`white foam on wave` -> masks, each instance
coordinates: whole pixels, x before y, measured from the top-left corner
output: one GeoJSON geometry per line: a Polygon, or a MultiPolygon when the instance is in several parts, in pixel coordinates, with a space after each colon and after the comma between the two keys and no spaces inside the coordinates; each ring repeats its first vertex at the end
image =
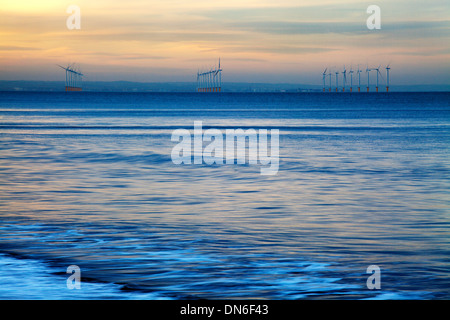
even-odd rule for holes
{"type": "Polygon", "coordinates": [[[421,300],[426,299],[429,294],[428,292],[386,292],[378,294],[376,296],[368,298],[362,299],[363,300],[421,300]]]}
{"type": "Polygon", "coordinates": [[[67,279],[70,275],[69,273],[66,277],[54,274],[54,272],[59,271],[65,272],[67,270],[55,270],[49,267],[44,263],[36,260],[28,259],[20,259],[0,254],[0,300],[81,300],[126,299],[131,300],[135,299],[148,300],[152,300],[171,299],[156,293],[126,292],[121,291],[119,285],[112,284],[84,282],[81,274],[81,289],[71,289],[67,288],[67,279]]]}

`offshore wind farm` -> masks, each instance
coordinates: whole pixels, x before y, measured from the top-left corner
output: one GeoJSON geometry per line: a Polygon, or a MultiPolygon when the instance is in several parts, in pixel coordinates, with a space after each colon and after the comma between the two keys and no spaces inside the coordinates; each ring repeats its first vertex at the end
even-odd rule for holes
{"type": "MultiPolygon", "coordinates": [[[[326,67],[322,73],[322,92],[346,92],[347,80],[347,70],[344,64],[342,71],[335,67],[332,68],[326,67]],[[335,78],[334,87],[332,87],[332,83],[331,78],[333,73],[335,74],[335,78]],[[342,78],[341,87],[339,84],[339,75],[342,74],[342,78]],[[328,86],[327,87],[326,82],[327,75],[329,78],[328,86]]],[[[380,70],[383,70],[380,65],[377,67],[370,67],[366,64],[365,72],[367,75],[366,89],[369,93],[371,88],[370,83],[370,72],[374,71],[376,75],[375,90],[378,94],[380,87],[379,89],[380,79],[384,81],[385,87],[385,91],[389,93],[389,72],[391,68],[389,63],[384,69],[386,70],[384,78],[380,70]]],[[[364,71],[360,69],[359,63],[355,71],[351,65],[349,72],[350,76],[350,84],[347,92],[353,93],[353,75],[356,71],[356,73],[358,80],[357,92],[361,92],[361,73],[364,71]]]]}
{"type": "Polygon", "coordinates": [[[219,57],[218,66],[216,67],[212,67],[207,71],[197,71],[197,81],[196,92],[221,92],[222,88],[222,71],[219,57]]]}
{"type": "MultiPolygon", "coordinates": [[[[218,65],[202,71],[198,70],[196,76],[196,92],[222,92],[222,71],[220,58],[218,59],[218,65]]],[[[340,72],[336,67],[332,68],[325,68],[322,74],[322,92],[332,92],[331,78],[332,74],[331,70],[334,70],[335,78],[335,86],[333,91],[338,92],[346,92],[347,82],[347,70],[345,64],[340,72]],[[342,73],[342,86],[339,85],[339,77],[342,73]],[[329,76],[329,84],[327,88],[326,84],[326,77],[329,76]]],[[[65,91],[82,91],[82,77],[85,75],[81,73],[79,65],[75,63],[65,66],[57,65],[65,71],[65,91]]],[[[376,81],[375,92],[379,92],[379,77],[386,81],[386,92],[389,92],[389,78],[390,64],[385,67],[386,73],[386,78],[383,77],[380,72],[381,66],[369,68],[367,64],[365,71],[367,75],[367,92],[370,92],[370,71],[376,71],[376,81]]],[[[350,84],[347,92],[353,92],[353,75],[355,71],[352,65],[348,71],[350,78],[350,84]]],[[[361,73],[362,71],[358,63],[356,73],[358,76],[358,85],[357,90],[361,93],[361,73]]]]}
{"type": "MultiPolygon", "coordinates": [[[[188,92],[192,90],[196,92],[320,92],[383,92],[390,92],[390,63],[384,67],[369,67],[368,63],[363,69],[359,63],[355,67],[351,64],[349,70],[345,65],[340,69],[336,67],[325,67],[322,73],[322,83],[320,87],[314,84],[315,80],[312,76],[309,81],[301,84],[268,82],[261,83],[229,82],[223,87],[221,59],[219,57],[218,65],[207,68],[198,68],[195,82],[180,81],[166,82],[133,82],[120,80],[105,82],[82,81],[85,76],[81,71],[80,64],[76,63],[69,63],[65,66],[58,64],[56,65],[65,71],[64,91],[82,91],[83,82],[87,91],[116,92],[188,92]],[[361,80],[362,74],[367,76],[364,89],[361,80]]],[[[56,85],[57,81],[0,81],[0,91],[37,91],[41,90],[48,91],[59,91],[56,85]]],[[[423,85],[411,86],[396,84],[394,91],[399,92],[430,91],[445,91],[445,85],[423,85]]],[[[303,70],[299,69],[297,73],[301,74],[303,70]]]]}
{"type": "MultiPolygon", "coordinates": [[[[324,67],[321,84],[312,76],[303,83],[278,83],[274,81],[262,82],[241,82],[227,81],[224,86],[223,79],[223,71],[221,59],[218,59],[218,64],[214,66],[198,68],[191,81],[182,81],[160,82],[135,82],[118,79],[114,81],[84,81],[85,74],[81,72],[80,63],[68,63],[64,66],[60,64],[56,65],[65,72],[58,73],[53,81],[10,81],[0,80],[0,91],[62,91],[117,92],[351,92],[434,92],[446,91],[449,89],[444,85],[407,85],[396,83],[392,91],[390,84],[390,74],[391,64],[376,67],[362,66],[361,64],[353,65],[348,68],[344,64],[342,68],[330,67],[324,67]]],[[[96,77],[95,72],[91,71],[91,79],[96,77]]],[[[298,74],[304,73],[300,68],[298,74]]],[[[228,74],[228,79],[234,76],[228,74]]]]}
{"type": "Polygon", "coordinates": [[[65,67],[58,65],[61,69],[65,70],[65,91],[82,91],[82,79],[84,75],[81,71],[79,66],[75,63],[70,63],[72,64],[69,64],[65,67]]]}
{"type": "MultiPolygon", "coordinates": [[[[361,92],[361,74],[363,71],[358,63],[356,71],[351,64],[349,71],[344,64],[342,71],[338,70],[336,67],[332,68],[326,67],[322,73],[322,92],[332,92],[332,81],[331,77],[334,72],[335,76],[335,84],[333,92],[347,92],[353,92],[353,74],[356,72],[358,80],[357,92],[361,92]],[[347,70],[350,77],[349,87],[347,88],[348,79],[347,76],[347,70]],[[340,87],[339,76],[342,75],[342,81],[340,87]],[[327,86],[326,77],[329,76],[329,85],[327,86]]],[[[222,71],[220,58],[218,59],[218,65],[202,71],[198,70],[196,76],[196,92],[222,92],[222,71]]],[[[75,63],[65,66],[57,65],[65,71],[65,91],[82,91],[82,79],[84,75],[81,71],[79,65],[75,63]]],[[[379,92],[379,80],[385,81],[386,92],[389,92],[389,73],[391,68],[389,63],[384,69],[386,70],[386,77],[383,77],[380,71],[381,66],[369,68],[367,64],[365,71],[367,75],[367,92],[370,92],[370,72],[374,71],[376,75],[376,79],[375,92],[379,92]]]]}
{"type": "MultiPolygon", "coordinates": [[[[322,91],[325,92],[347,92],[353,92],[353,75],[356,71],[358,78],[358,84],[357,91],[361,93],[361,73],[363,72],[358,64],[356,70],[354,70],[352,65],[348,71],[344,65],[341,71],[336,68],[325,68],[322,74],[322,91]],[[335,76],[335,85],[332,91],[332,81],[331,77],[334,72],[335,76]],[[347,88],[348,79],[347,74],[347,70],[350,77],[349,87],[347,88]],[[326,85],[326,81],[327,75],[329,78],[329,86],[326,85]],[[342,79],[339,83],[340,74],[342,79]]],[[[211,67],[206,70],[198,70],[196,76],[196,92],[222,92],[222,74],[221,61],[219,57],[218,61],[218,65],[211,67]]],[[[58,66],[65,71],[65,91],[82,91],[82,79],[84,75],[81,71],[79,64],[72,63],[64,67],[58,64],[58,66]]],[[[385,67],[386,73],[386,78],[383,77],[380,72],[381,66],[370,68],[367,66],[365,70],[367,77],[367,92],[370,92],[370,71],[376,71],[376,81],[375,92],[379,92],[379,76],[384,81],[385,79],[386,89],[387,93],[389,90],[389,78],[390,64],[385,67]]]]}

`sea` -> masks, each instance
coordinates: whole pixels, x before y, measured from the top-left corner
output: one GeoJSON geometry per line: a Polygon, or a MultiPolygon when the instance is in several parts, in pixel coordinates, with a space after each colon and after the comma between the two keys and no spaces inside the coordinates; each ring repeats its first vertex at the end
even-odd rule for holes
{"type": "Polygon", "coordinates": [[[450,92],[417,93],[144,93],[46,92],[0,92],[0,299],[137,299],[160,300],[200,299],[259,299],[282,300],[313,299],[369,299],[446,300],[450,297],[450,92]],[[176,143],[170,138],[176,129],[193,130],[195,121],[201,121],[204,129],[279,129],[279,171],[273,175],[262,175],[258,164],[174,164],[171,154],[176,143]],[[68,266],[80,267],[80,289],[70,289],[68,266]]]}

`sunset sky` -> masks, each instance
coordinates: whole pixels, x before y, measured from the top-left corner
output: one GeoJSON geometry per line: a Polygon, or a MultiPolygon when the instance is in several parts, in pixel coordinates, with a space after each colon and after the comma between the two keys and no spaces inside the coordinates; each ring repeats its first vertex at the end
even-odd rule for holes
{"type": "Polygon", "coordinates": [[[329,0],[228,0],[224,1],[202,0],[183,1],[179,0],[152,1],[146,0],[85,0],[63,1],[59,0],[21,1],[0,0],[0,80],[63,80],[65,74],[56,65],[78,62],[88,81],[194,81],[198,69],[206,70],[221,60],[224,81],[321,84],[323,68],[361,67],[391,64],[391,83],[404,84],[450,84],[450,2],[446,0],[416,1],[406,0],[383,1],[329,0]],[[67,7],[73,3],[81,8],[81,30],[70,30],[66,27],[67,7]],[[372,3],[381,7],[381,30],[369,30],[365,24],[369,15],[366,10],[372,3]]]}

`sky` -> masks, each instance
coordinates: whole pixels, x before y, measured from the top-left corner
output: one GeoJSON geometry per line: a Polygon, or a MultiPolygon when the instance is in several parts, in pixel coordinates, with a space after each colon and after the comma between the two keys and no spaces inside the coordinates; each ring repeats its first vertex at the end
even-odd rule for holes
{"type": "Polygon", "coordinates": [[[346,0],[228,0],[224,1],[204,0],[126,0],[28,0],[0,0],[0,80],[38,80],[53,81],[64,80],[64,72],[56,64],[78,63],[87,81],[137,81],[142,82],[195,81],[197,71],[209,69],[217,64],[220,56],[224,82],[251,82],[321,84],[324,69],[341,72],[344,67],[352,69],[381,66],[381,77],[385,78],[385,66],[390,64],[391,84],[405,85],[436,84],[450,84],[450,0],[417,1],[413,0],[366,1],[346,0]],[[371,14],[365,11],[372,4],[381,8],[381,29],[369,30],[365,22],[371,14]],[[70,15],[66,10],[71,4],[80,7],[80,29],[68,30],[66,22],[70,15]]]}

